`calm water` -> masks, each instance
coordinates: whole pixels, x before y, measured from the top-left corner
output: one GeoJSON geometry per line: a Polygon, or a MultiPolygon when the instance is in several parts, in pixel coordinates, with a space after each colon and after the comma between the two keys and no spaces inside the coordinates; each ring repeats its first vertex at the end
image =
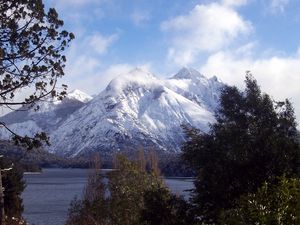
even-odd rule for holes
{"type": "MultiPolygon", "coordinates": [[[[22,196],[23,198],[25,210],[23,214],[27,221],[36,225],[63,225],[66,218],[70,201],[76,196],[80,197],[86,182],[89,170],[85,169],[44,169],[42,174],[28,174],[24,175],[26,180],[27,186],[22,196]]],[[[176,178],[168,178],[164,180],[168,186],[176,194],[184,195],[187,199],[189,193],[184,191],[193,188],[192,179],[176,178]]]]}

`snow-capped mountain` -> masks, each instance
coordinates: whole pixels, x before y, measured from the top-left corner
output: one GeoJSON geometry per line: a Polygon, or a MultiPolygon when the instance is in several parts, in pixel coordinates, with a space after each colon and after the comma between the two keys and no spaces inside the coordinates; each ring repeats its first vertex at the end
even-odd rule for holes
{"type": "MultiPolygon", "coordinates": [[[[74,90],[67,94],[67,96],[61,101],[50,99],[38,103],[39,109],[37,111],[32,108],[27,110],[26,107],[22,107],[17,111],[12,112],[2,117],[0,120],[10,127],[14,131],[21,135],[27,135],[31,136],[35,133],[43,131],[50,133],[55,129],[71,114],[93,98],[80,90],[74,90]]],[[[0,129],[0,137],[3,139],[8,139],[11,134],[4,129],[0,129]]]]}
{"type": "Polygon", "coordinates": [[[78,101],[84,103],[86,103],[93,99],[93,97],[77,89],[76,89],[71,92],[67,94],[67,96],[64,100],[66,99],[78,101]]]}
{"type": "Polygon", "coordinates": [[[151,74],[138,69],[136,69],[128,73],[120,76],[111,81],[104,91],[94,98],[91,102],[72,114],[51,136],[53,143],[50,150],[55,153],[70,156],[74,156],[89,152],[100,151],[104,154],[109,154],[113,151],[120,150],[126,150],[128,151],[140,148],[149,149],[160,149],[165,151],[176,152],[180,151],[180,144],[184,139],[181,127],[182,124],[189,124],[203,130],[208,130],[208,122],[213,122],[214,120],[212,108],[216,106],[219,92],[218,89],[222,84],[218,81],[214,79],[207,79],[194,70],[183,69],[176,75],[170,79],[164,80],[160,80],[151,74]],[[202,90],[197,90],[197,86],[204,89],[202,90]]]}
{"type": "Polygon", "coordinates": [[[76,106],[67,102],[72,100],[73,93],[65,101],[46,107],[55,108],[40,114],[45,116],[28,116],[18,120],[14,115],[7,115],[5,119],[10,118],[10,124],[21,131],[26,127],[25,123],[34,131],[38,129],[47,129],[50,134],[51,147],[49,148],[50,152],[69,157],[88,154],[97,151],[104,155],[117,151],[129,151],[141,148],[148,150],[152,149],[171,152],[180,152],[180,145],[185,138],[180,125],[191,125],[204,131],[208,130],[208,123],[214,121],[214,111],[218,105],[220,89],[223,85],[216,77],[208,79],[194,69],[184,68],[175,75],[168,79],[160,79],[149,73],[139,69],[121,75],[110,82],[106,89],[92,99],[78,93],[74,97],[80,105],[76,106]]]}
{"type": "Polygon", "coordinates": [[[170,88],[170,89],[196,103],[199,105],[204,107],[211,111],[215,111],[218,105],[219,93],[221,88],[224,84],[215,76],[209,79],[208,79],[196,70],[191,68],[183,68],[175,75],[171,78],[166,80],[165,83],[166,87],[170,88]]]}

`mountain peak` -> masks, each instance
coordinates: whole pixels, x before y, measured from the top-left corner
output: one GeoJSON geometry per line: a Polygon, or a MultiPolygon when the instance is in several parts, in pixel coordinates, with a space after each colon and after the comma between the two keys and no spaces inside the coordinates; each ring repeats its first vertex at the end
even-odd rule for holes
{"type": "Polygon", "coordinates": [[[90,101],[93,97],[92,97],[89,95],[77,89],[76,89],[72,91],[67,94],[67,98],[70,99],[78,100],[79,101],[85,103],[90,101]]]}
{"type": "Polygon", "coordinates": [[[146,71],[141,68],[137,67],[133,69],[126,74],[120,76],[129,76],[133,78],[134,77],[142,77],[155,78],[155,76],[149,72],[146,71]]]}
{"type": "Polygon", "coordinates": [[[223,83],[222,80],[221,80],[216,76],[215,75],[210,78],[208,79],[214,82],[223,83]]]}
{"type": "Polygon", "coordinates": [[[144,70],[139,68],[135,68],[127,73],[122,74],[112,80],[107,87],[106,90],[120,91],[129,86],[136,85],[143,86],[153,82],[154,81],[158,80],[157,79],[154,75],[144,70]]]}
{"type": "MultiPolygon", "coordinates": [[[[214,123],[214,112],[217,108],[222,83],[216,81],[216,77],[207,79],[194,69],[184,68],[172,79],[157,78],[149,72],[139,68],[122,73],[110,82],[108,86],[91,101],[85,104],[91,97],[79,90],[74,90],[68,93],[66,99],[59,101],[41,102],[40,111],[14,112],[1,119],[15,132],[30,136],[43,130],[49,133],[52,143],[48,150],[54,153],[68,157],[86,155],[98,151],[108,157],[116,151],[134,151],[142,146],[147,151],[153,149],[160,151],[178,152],[182,143],[186,138],[181,128],[181,124],[188,124],[204,132],[209,128],[208,123],[214,123]]],[[[9,133],[0,133],[0,138],[9,138],[9,133]]]]}
{"type": "Polygon", "coordinates": [[[172,77],[172,79],[193,79],[202,78],[203,76],[202,74],[195,69],[186,67],[183,67],[177,74],[172,77]]]}

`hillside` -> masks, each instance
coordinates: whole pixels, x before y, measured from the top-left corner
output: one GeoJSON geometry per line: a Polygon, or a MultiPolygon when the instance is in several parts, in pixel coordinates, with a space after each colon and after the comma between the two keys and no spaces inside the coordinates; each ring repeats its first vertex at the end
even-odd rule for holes
{"type": "MultiPolygon", "coordinates": [[[[196,127],[204,132],[208,130],[208,123],[214,122],[214,111],[217,107],[220,88],[224,85],[215,77],[209,79],[193,69],[184,68],[169,79],[159,79],[152,74],[139,69],[123,74],[112,80],[104,90],[92,99],[85,94],[81,92],[73,97],[69,94],[67,98],[61,102],[43,103],[41,110],[37,112],[29,111],[11,113],[2,118],[13,130],[23,134],[32,134],[37,131],[44,130],[50,134],[51,146],[47,149],[52,153],[66,157],[73,157],[83,155],[89,155],[99,151],[104,157],[116,152],[123,151],[130,152],[138,149],[153,150],[168,153],[175,153],[180,151],[181,143],[186,139],[181,126],[183,125],[196,127]]],[[[8,138],[8,134],[2,131],[1,138],[8,138]]]]}

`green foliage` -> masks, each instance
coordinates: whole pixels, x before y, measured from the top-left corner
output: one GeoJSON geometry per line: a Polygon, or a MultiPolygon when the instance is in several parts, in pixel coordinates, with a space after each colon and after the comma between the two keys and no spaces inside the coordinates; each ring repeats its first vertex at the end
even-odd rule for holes
{"type": "Polygon", "coordinates": [[[139,224],[140,218],[140,211],[144,205],[144,195],[146,191],[153,190],[164,187],[162,181],[155,173],[147,173],[144,168],[141,168],[139,164],[132,162],[128,160],[122,156],[118,156],[117,161],[117,165],[116,170],[112,171],[108,176],[109,180],[108,185],[111,197],[110,202],[110,215],[112,220],[112,224],[119,225],[130,225],[139,224]]]}
{"type": "MultiPolygon", "coordinates": [[[[56,90],[57,79],[63,76],[66,59],[65,55],[62,54],[68,46],[71,40],[74,39],[74,35],[62,29],[63,21],[59,19],[56,10],[51,8],[46,12],[42,0],[0,0],[0,105],[11,108],[17,106],[34,107],[37,100],[45,100],[47,96],[55,97],[62,100],[66,93],[66,85],[64,85],[60,91],[56,90]],[[14,95],[26,89],[32,91],[21,100],[17,101],[14,95]]],[[[0,124],[13,134],[15,143],[24,145],[31,149],[40,145],[40,141],[48,142],[48,138],[43,132],[35,135],[35,137],[22,137],[14,133],[3,123],[0,124]]]]}
{"type": "Polygon", "coordinates": [[[222,224],[235,225],[257,225],[255,224],[264,225],[270,224],[277,225],[296,225],[300,224],[300,180],[292,178],[288,179],[282,176],[277,183],[272,185],[268,183],[264,183],[262,187],[258,189],[256,193],[246,195],[240,198],[237,205],[234,209],[229,210],[225,212],[222,224]]]}
{"type": "Polygon", "coordinates": [[[141,213],[141,224],[146,225],[185,225],[189,224],[191,225],[195,223],[194,219],[190,211],[190,205],[182,198],[176,196],[172,194],[165,188],[158,188],[158,189],[147,191],[144,195],[144,207],[141,213]]]}
{"type": "Polygon", "coordinates": [[[99,224],[108,224],[106,221],[108,217],[108,199],[105,198],[106,190],[107,186],[105,180],[105,176],[101,173],[100,168],[101,168],[100,164],[100,160],[97,156],[94,161],[93,169],[90,173],[88,179],[84,192],[84,195],[82,201],[76,198],[71,202],[69,210],[69,214],[68,219],[66,223],[68,225],[84,225],[95,224],[95,222],[99,224]]]}
{"type": "Polygon", "coordinates": [[[71,202],[68,211],[68,219],[67,217],[66,225],[78,225],[81,219],[83,212],[82,214],[83,209],[83,205],[81,200],[78,200],[77,195],[71,202]]]}
{"type": "Polygon", "coordinates": [[[235,87],[226,86],[222,91],[219,110],[216,114],[216,123],[211,125],[211,130],[207,133],[202,133],[193,129],[187,129],[188,139],[183,148],[183,157],[198,173],[195,183],[195,189],[193,197],[193,201],[197,207],[197,215],[205,221],[210,222],[215,222],[220,215],[222,211],[232,208],[236,200],[245,194],[255,192],[266,181],[271,183],[275,182],[276,177],[286,174],[286,177],[299,176],[299,159],[300,149],[297,137],[296,124],[293,109],[290,102],[287,100],[283,102],[275,102],[266,94],[262,94],[256,80],[249,74],[247,74],[245,83],[247,88],[242,92],[235,87]]]}
{"type": "MultiPolygon", "coordinates": [[[[152,224],[171,225],[188,224],[184,221],[191,221],[187,215],[188,209],[188,205],[183,199],[173,196],[170,192],[164,185],[157,173],[157,168],[152,168],[150,172],[145,171],[146,164],[143,158],[136,162],[130,161],[126,158],[122,156],[118,156],[116,160],[116,169],[108,173],[106,177],[96,173],[90,177],[83,200],[74,200],[69,210],[69,217],[67,221],[67,225],[88,225],[92,224],[111,225],[145,225],[152,224]]],[[[153,159],[151,165],[156,165],[153,159]]]]}
{"type": "Polygon", "coordinates": [[[175,154],[165,153],[166,154],[161,154],[159,158],[159,166],[163,175],[167,177],[194,177],[195,175],[195,171],[190,168],[183,160],[181,156],[179,154],[175,154]]]}

